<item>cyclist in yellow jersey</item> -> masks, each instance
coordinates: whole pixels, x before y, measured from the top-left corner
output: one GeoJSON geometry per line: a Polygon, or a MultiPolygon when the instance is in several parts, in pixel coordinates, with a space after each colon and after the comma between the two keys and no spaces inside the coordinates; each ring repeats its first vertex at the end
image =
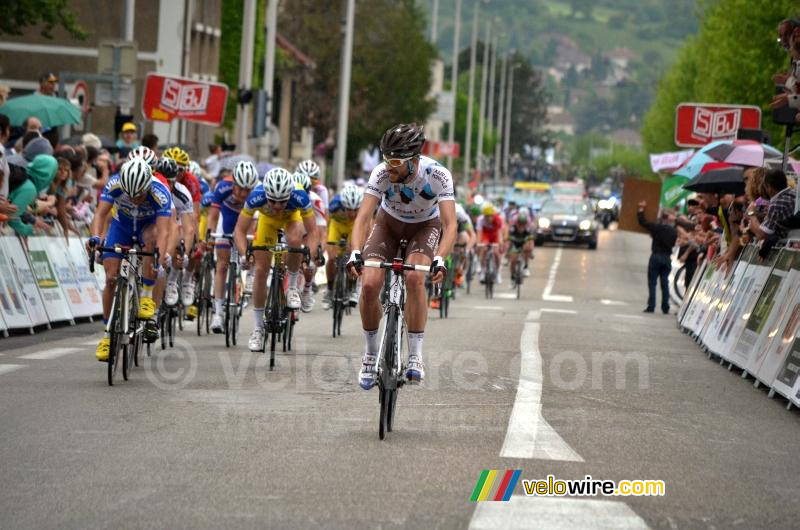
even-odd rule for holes
{"type": "MultiPolygon", "coordinates": [[[[358,211],[364,196],[362,189],[355,185],[350,184],[345,186],[340,194],[334,196],[329,205],[329,222],[327,240],[327,250],[329,258],[326,268],[327,288],[323,298],[323,308],[327,310],[330,306],[331,292],[333,285],[335,273],[335,257],[339,251],[338,245],[341,238],[346,238],[348,242],[347,254],[349,255],[349,247],[350,237],[358,211]]],[[[350,295],[350,303],[356,306],[360,293],[357,288],[350,295]]]]}
{"type": "MultiPolygon", "coordinates": [[[[282,168],[273,168],[265,175],[264,182],[260,184],[250,193],[241,212],[234,231],[234,237],[240,256],[245,257],[247,248],[247,235],[250,230],[255,212],[259,212],[258,222],[254,246],[274,246],[277,242],[278,230],[283,229],[289,246],[298,247],[303,244],[303,235],[307,234],[307,245],[311,248],[316,248],[317,242],[316,227],[313,210],[307,193],[294,185],[291,173],[282,168]]],[[[263,316],[266,299],[266,281],[271,265],[271,252],[255,252],[254,256],[255,266],[253,289],[253,308],[255,327],[249,341],[250,351],[260,351],[264,338],[263,316]]],[[[287,259],[289,283],[287,294],[287,306],[291,309],[300,309],[301,301],[297,283],[302,255],[291,252],[287,259]]]]}

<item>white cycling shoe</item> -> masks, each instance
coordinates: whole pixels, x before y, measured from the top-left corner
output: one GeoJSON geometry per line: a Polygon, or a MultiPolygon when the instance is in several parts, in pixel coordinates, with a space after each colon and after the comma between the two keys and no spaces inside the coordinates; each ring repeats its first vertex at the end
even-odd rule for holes
{"type": "Polygon", "coordinates": [[[164,297],[164,302],[168,305],[172,306],[178,303],[179,296],[179,292],[177,282],[168,282],[166,286],[164,297]]]}
{"type": "Polygon", "coordinates": [[[224,330],[223,327],[223,319],[222,315],[214,313],[212,316],[210,327],[211,331],[216,334],[222,334],[224,330]]]}
{"type": "Polygon", "coordinates": [[[422,356],[410,354],[408,360],[406,375],[407,380],[411,382],[422,382],[425,376],[424,365],[422,358],[422,356]]]}
{"type": "Polygon", "coordinates": [[[377,380],[376,361],[377,357],[376,355],[364,354],[362,358],[362,365],[359,374],[359,384],[363,390],[369,390],[375,386],[377,380]]]}
{"type": "Polygon", "coordinates": [[[301,300],[301,308],[302,312],[307,313],[312,311],[315,304],[315,300],[311,291],[306,292],[302,292],[300,296],[301,300]]]}
{"type": "Polygon", "coordinates": [[[184,306],[191,306],[194,300],[195,282],[193,279],[184,281],[182,287],[181,292],[181,296],[184,306]]]}
{"type": "Polygon", "coordinates": [[[262,349],[264,345],[265,330],[262,328],[255,328],[251,334],[248,342],[248,346],[251,352],[256,352],[263,351],[262,349]]]}
{"type": "Polygon", "coordinates": [[[293,310],[300,309],[301,305],[301,299],[300,294],[297,288],[293,286],[288,289],[286,297],[286,304],[288,308],[293,310]]]}

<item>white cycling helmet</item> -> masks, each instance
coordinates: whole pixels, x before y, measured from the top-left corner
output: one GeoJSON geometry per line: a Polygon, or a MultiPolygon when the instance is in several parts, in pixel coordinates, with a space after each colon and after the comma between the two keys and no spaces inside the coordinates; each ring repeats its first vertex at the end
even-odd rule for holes
{"type": "Polygon", "coordinates": [[[305,173],[301,171],[296,171],[292,176],[293,181],[295,185],[301,186],[305,191],[309,191],[311,187],[311,180],[310,176],[305,173]]]}
{"type": "Polygon", "coordinates": [[[154,151],[149,148],[145,146],[140,146],[131,150],[127,156],[127,160],[132,160],[135,158],[142,158],[152,167],[157,163],[157,157],[154,151]]]}
{"type": "Polygon", "coordinates": [[[344,208],[354,210],[359,208],[363,199],[363,193],[362,189],[354,185],[346,185],[341,192],[341,202],[344,208]]]}
{"type": "Polygon", "coordinates": [[[135,197],[150,189],[152,178],[152,171],[149,165],[144,158],[137,157],[130,160],[123,164],[119,176],[119,183],[121,190],[130,197],[135,197]]]}
{"type": "Polygon", "coordinates": [[[198,178],[202,178],[202,170],[199,164],[196,162],[192,160],[193,161],[190,161],[187,169],[190,173],[198,178]]]}
{"type": "Polygon", "coordinates": [[[246,189],[252,189],[259,183],[258,174],[256,168],[252,162],[241,160],[243,161],[238,162],[234,169],[233,176],[234,182],[239,186],[246,189]]]}
{"type": "Polygon", "coordinates": [[[291,173],[285,169],[278,167],[269,170],[265,176],[264,181],[264,188],[268,199],[275,201],[284,201],[289,198],[294,187],[291,173]]]}
{"type": "Polygon", "coordinates": [[[301,162],[297,167],[297,171],[308,175],[310,179],[319,178],[320,174],[320,169],[317,163],[310,159],[301,162]]]}

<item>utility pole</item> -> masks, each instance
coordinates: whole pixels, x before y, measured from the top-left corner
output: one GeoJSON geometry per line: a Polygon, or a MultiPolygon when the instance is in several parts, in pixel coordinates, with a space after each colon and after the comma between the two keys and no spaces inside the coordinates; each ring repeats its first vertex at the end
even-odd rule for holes
{"type": "Polygon", "coordinates": [[[461,0],[456,0],[455,26],[453,46],[453,53],[451,71],[452,110],[448,135],[448,142],[451,148],[447,164],[448,169],[454,173],[452,148],[455,142],[456,112],[457,102],[458,66],[458,62],[460,39],[461,5],[461,0]]]}
{"type": "MultiPolygon", "coordinates": [[[[250,89],[252,81],[254,48],[256,9],[256,0],[244,0],[242,36],[240,52],[240,65],[238,87],[244,89],[250,89]]],[[[241,153],[247,154],[249,150],[248,141],[248,132],[250,117],[250,109],[249,104],[237,104],[237,150],[241,153]]]]}
{"type": "Polygon", "coordinates": [[[474,94],[474,84],[476,60],[476,50],[478,27],[478,20],[480,1],[477,1],[475,5],[473,21],[472,37],[471,41],[469,83],[466,131],[464,165],[465,182],[470,182],[471,164],[471,146],[473,106],[474,94]]]}
{"type": "Polygon", "coordinates": [[[439,9],[439,0],[433,0],[432,16],[431,23],[431,42],[434,46],[436,45],[437,37],[438,13],[439,9]]]}
{"type": "MultiPolygon", "coordinates": [[[[494,108],[495,102],[494,98],[495,90],[496,65],[497,61],[497,47],[498,37],[496,36],[492,40],[491,57],[491,66],[489,74],[489,88],[487,96],[488,111],[487,122],[487,128],[492,129],[494,125],[494,108]]],[[[486,170],[490,169],[487,165],[486,170]]]]}
{"type": "Polygon", "coordinates": [[[498,97],[497,126],[498,138],[495,148],[494,173],[494,180],[500,178],[502,146],[505,139],[503,119],[505,114],[504,109],[505,95],[508,64],[508,53],[503,59],[502,64],[500,82],[500,87],[498,97]]]}
{"type": "Polygon", "coordinates": [[[503,169],[504,175],[508,176],[510,141],[510,135],[512,111],[513,92],[514,84],[514,73],[518,66],[519,65],[513,65],[509,70],[509,79],[507,89],[507,114],[505,122],[505,139],[503,161],[503,169]]]}
{"type": "Polygon", "coordinates": [[[339,110],[335,157],[335,174],[338,189],[341,189],[344,179],[347,144],[349,105],[351,78],[352,55],[355,9],[355,0],[346,0],[346,16],[343,48],[342,53],[342,62],[339,99],[339,110]]]}
{"type": "Polygon", "coordinates": [[[481,94],[479,108],[479,121],[477,143],[476,153],[477,157],[477,169],[482,175],[483,167],[484,131],[487,99],[487,87],[489,64],[489,43],[491,39],[491,22],[487,22],[486,27],[486,38],[484,42],[483,64],[482,68],[481,87],[481,94]]]}
{"type": "MultiPolygon", "coordinates": [[[[265,137],[262,141],[264,146],[262,158],[268,162],[272,162],[271,130],[272,132],[272,109],[274,101],[274,82],[277,24],[277,10],[279,0],[268,0],[266,27],[266,48],[265,67],[263,83],[263,88],[266,93],[267,98],[266,105],[266,115],[265,119],[266,131],[265,137]]],[[[284,97],[291,97],[291,94],[285,94],[284,97]]],[[[288,161],[284,161],[285,166],[288,161]]]]}

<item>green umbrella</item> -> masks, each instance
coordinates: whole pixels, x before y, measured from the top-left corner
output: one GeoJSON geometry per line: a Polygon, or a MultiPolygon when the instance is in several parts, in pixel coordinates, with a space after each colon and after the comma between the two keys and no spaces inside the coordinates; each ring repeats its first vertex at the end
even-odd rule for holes
{"type": "Polygon", "coordinates": [[[686,183],[691,179],[683,176],[674,176],[664,181],[662,185],[661,204],[662,206],[670,208],[674,207],[683,199],[693,192],[681,188],[686,183]]]}
{"type": "Polygon", "coordinates": [[[79,124],[81,117],[81,110],[66,99],[38,94],[32,94],[10,99],[0,108],[0,114],[5,114],[10,120],[12,126],[21,126],[27,118],[34,116],[40,120],[44,128],[50,128],[70,124],[79,124]]]}

